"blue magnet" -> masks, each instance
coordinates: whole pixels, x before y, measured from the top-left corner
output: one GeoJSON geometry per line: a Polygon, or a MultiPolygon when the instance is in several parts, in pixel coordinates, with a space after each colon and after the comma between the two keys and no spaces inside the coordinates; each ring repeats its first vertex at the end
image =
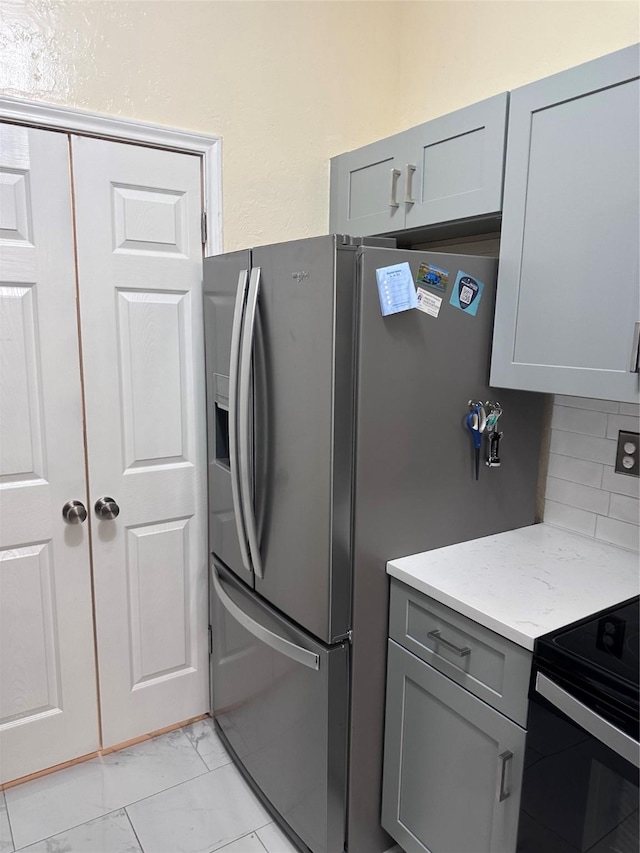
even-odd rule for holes
{"type": "Polygon", "coordinates": [[[468,314],[475,316],[480,302],[484,287],[484,283],[476,279],[460,270],[457,275],[455,284],[450,297],[450,304],[468,314]]]}

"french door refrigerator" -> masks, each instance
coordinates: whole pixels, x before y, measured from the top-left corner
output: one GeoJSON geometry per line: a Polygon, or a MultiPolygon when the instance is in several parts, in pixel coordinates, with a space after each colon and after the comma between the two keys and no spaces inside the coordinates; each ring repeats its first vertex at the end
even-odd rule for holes
{"type": "Polygon", "coordinates": [[[204,259],[208,438],[212,710],[218,730],[242,771],[298,845],[315,853],[377,853],[393,845],[380,826],[388,592],[385,564],[390,559],[534,523],[544,396],[487,387],[497,263],[495,259],[394,249],[335,234],[222,255],[204,259]],[[449,272],[437,317],[416,309],[382,316],[376,271],[408,262],[413,279],[434,268],[449,272]],[[472,437],[464,425],[470,399],[494,400],[502,404],[502,465],[482,467],[476,481],[472,437]],[[460,272],[485,286],[475,316],[449,302],[460,272]]]}

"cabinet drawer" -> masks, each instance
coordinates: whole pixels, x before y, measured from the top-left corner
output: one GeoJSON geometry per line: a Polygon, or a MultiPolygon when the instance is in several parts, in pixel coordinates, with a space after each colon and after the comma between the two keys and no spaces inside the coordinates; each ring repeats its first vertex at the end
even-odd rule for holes
{"type": "Polygon", "coordinates": [[[531,653],[501,636],[400,582],[391,578],[390,622],[389,633],[391,638],[480,698],[522,726],[526,727],[529,682],[531,665],[531,653]]]}

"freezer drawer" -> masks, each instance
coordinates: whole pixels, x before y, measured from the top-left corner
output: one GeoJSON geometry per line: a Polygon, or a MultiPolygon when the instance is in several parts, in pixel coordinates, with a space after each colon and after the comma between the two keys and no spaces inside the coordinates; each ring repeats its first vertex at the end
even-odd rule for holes
{"type": "Polygon", "coordinates": [[[211,622],[213,627],[212,684],[213,713],[234,752],[258,787],[297,836],[315,853],[343,853],[345,833],[346,759],[348,701],[348,646],[343,643],[327,648],[291,625],[237,581],[223,566],[213,560],[211,571],[211,622]]]}

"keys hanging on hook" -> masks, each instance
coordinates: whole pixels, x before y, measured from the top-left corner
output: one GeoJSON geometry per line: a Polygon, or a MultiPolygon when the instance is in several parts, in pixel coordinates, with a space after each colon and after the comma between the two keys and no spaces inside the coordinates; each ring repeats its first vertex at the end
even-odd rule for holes
{"type": "Polygon", "coordinates": [[[487,414],[486,428],[488,443],[488,455],[486,461],[487,467],[499,467],[501,463],[499,455],[499,446],[503,433],[497,431],[497,423],[503,411],[498,402],[487,401],[485,405],[487,414]]]}

